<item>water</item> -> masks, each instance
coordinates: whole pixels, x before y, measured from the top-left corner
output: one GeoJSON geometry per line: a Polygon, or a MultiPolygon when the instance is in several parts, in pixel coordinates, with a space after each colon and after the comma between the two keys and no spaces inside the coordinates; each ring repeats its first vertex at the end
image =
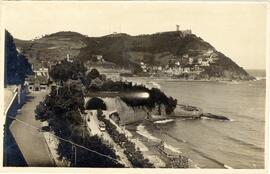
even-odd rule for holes
{"type": "MultiPolygon", "coordinates": [[[[250,82],[205,82],[166,80],[157,80],[151,80],[159,84],[161,89],[167,94],[177,99],[179,103],[187,104],[201,107],[204,111],[229,117],[233,121],[221,121],[208,119],[196,120],[177,120],[173,123],[161,124],[157,125],[166,133],[161,133],[153,127],[148,125],[144,125],[145,129],[153,136],[180,150],[184,155],[188,157],[200,168],[222,168],[226,167],[239,168],[264,168],[264,153],[265,107],[265,80],[254,81],[250,82]]],[[[263,72],[261,72],[259,77],[263,77],[263,72]]]]}

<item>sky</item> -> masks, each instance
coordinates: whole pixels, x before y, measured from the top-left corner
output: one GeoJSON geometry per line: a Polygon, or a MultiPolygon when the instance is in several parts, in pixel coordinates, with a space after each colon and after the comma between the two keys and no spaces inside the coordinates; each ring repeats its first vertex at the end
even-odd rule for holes
{"type": "Polygon", "coordinates": [[[234,61],[240,66],[246,69],[265,69],[266,43],[266,26],[267,8],[266,3],[228,3],[206,2],[202,3],[166,2],[113,2],[111,1],[103,2],[22,2],[4,2],[2,9],[2,25],[16,38],[27,40],[34,39],[35,37],[60,31],[73,31],[90,36],[101,36],[117,32],[127,33],[131,35],[148,34],[165,31],[171,31],[176,30],[176,24],[180,25],[180,29],[191,29],[193,33],[202,38],[234,61]]]}

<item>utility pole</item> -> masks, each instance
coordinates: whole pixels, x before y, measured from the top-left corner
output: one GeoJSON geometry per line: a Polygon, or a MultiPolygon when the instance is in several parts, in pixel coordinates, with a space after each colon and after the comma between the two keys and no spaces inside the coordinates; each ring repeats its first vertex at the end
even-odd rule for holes
{"type": "Polygon", "coordinates": [[[56,84],[57,92],[57,97],[58,95],[58,87],[59,89],[58,84],[56,84]]]}
{"type": "Polygon", "coordinates": [[[76,150],[76,146],[74,145],[72,145],[72,158],[74,153],[74,160],[73,158],[74,162],[73,166],[77,167],[76,166],[76,155],[77,157],[76,150]]]}
{"type": "Polygon", "coordinates": [[[76,150],[76,146],[74,146],[74,149],[75,153],[74,151],[75,156],[74,154],[75,158],[75,167],[77,162],[77,161],[76,157],[77,158],[76,150]]]}

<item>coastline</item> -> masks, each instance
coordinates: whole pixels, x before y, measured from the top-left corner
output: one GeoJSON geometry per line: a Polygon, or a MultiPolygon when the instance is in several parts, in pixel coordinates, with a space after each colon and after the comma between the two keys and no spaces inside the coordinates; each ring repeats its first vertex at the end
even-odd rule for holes
{"type": "Polygon", "coordinates": [[[161,140],[151,135],[146,131],[142,125],[143,121],[132,124],[127,125],[126,128],[132,135],[135,138],[133,139],[137,139],[141,142],[148,148],[148,152],[144,152],[149,156],[156,156],[160,158],[164,163],[165,164],[164,168],[200,168],[195,164],[194,164],[192,160],[183,155],[183,153],[178,149],[168,144],[164,143],[164,148],[168,153],[177,155],[180,160],[179,165],[181,166],[179,167],[174,167],[172,166],[173,160],[165,155],[161,153],[157,147],[161,140]],[[142,129],[147,132],[144,133],[140,130],[138,129],[142,129]]]}
{"type": "Polygon", "coordinates": [[[173,81],[186,82],[248,82],[253,81],[264,80],[267,78],[265,77],[254,77],[254,79],[245,80],[237,79],[224,79],[220,78],[210,79],[189,79],[179,78],[163,77],[159,77],[143,76],[121,76],[122,78],[127,79],[137,78],[151,80],[169,81],[173,81]]]}

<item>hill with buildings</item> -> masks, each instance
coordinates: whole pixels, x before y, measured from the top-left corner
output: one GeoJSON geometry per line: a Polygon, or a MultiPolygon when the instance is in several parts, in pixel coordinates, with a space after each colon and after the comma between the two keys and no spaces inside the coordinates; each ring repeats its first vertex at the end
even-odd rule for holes
{"type": "Polygon", "coordinates": [[[29,41],[15,40],[16,46],[24,53],[31,63],[45,61],[45,62],[65,59],[67,54],[73,59],[77,59],[90,64],[103,64],[115,66],[131,70],[134,74],[146,76],[168,77],[175,78],[201,80],[251,80],[254,78],[229,58],[217,50],[212,46],[201,38],[192,33],[191,30],[162,32],[153,34],[132,36],[124,33],[115,33],[100,37],[89,37],[73,32],[59,32],[29,41]]]}

